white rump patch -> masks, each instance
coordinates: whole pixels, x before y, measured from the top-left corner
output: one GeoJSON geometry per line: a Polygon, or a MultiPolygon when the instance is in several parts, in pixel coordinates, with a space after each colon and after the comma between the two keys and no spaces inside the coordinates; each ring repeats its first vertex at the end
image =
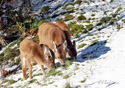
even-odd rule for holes
{"type": "Polygon", "coordinates": [[[26,58],[23,57],[23,65],[26,66],[27,65],[26,58]]]}

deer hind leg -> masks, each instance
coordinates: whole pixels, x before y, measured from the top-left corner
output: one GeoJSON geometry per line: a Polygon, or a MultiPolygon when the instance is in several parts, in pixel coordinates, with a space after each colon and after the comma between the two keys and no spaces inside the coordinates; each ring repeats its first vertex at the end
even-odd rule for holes
{"type": "Polygon", "coordinates": [[[29,68],[29,79],[31,79],[32,75],[32,65],[30,60],[28,59],[27,63],[29,68]]]}
{"type": "Polygon", "coordinates": [[[26,59],[23,57],[21,61],[22,63],[22,68],[23,76],[23,80],[26,80],[26,69],[27,71],[26,64],[26,59]]]}

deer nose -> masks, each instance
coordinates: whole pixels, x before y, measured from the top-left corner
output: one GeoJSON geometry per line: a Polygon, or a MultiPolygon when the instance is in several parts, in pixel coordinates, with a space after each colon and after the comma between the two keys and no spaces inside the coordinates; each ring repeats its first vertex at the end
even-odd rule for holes
{"type": "Polygon", "coordinates": [[[73,60],[76,61],[77,59],[77,57],[75,56],[73,56],[73,60]]]}
{"type": "Polygon", "coordinates": [[[61,65],[64,67],[65,67],[65,64],[61,65]]]}
{"type": "Polygon", "coordinates": [[[56,68],[56,66],[53,67],[56,68]]]}

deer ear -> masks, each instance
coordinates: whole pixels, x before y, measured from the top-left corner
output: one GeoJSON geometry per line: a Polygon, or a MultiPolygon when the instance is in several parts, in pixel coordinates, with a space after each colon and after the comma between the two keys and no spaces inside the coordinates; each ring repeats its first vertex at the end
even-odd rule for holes
{"type": "Polygon", "coordinates": [[[42,49],[43,53],[46,54],[48,50],[47,48],[48,47],[42,44],[39,45],[43,48],[42,49]]]}
{"type": "Polygon", "coordinates": [[[48,52],[51,58],[52,58],[52,55],[50,49],[48,47],[48,52]]]}
{"type": "Polygon", "coordinates": [[[48,56],[46,52],[44,55],[45,59],[48,59],[48,56]]]}
{"type": "Polygon", "coordinates": [[[57,46],[53,40],[53,45],[54,47],[53,52],[57,52],[57,46]]]}
{"type": "Polygon", "coordinates": [[[65,40],[63,44],[63,49],[65,50],[67,47],[67,41],[65,40]]]}
{"type": "Polygon", "coordinates": [[[73,46],[76,46],[76,42],[74,40],[73,42],[73,46]]]}
{"type": "Polygon", "coordinates": [[[45,59],[49,60],[49,54],[51,58],[52,57],[51,53],[48,47],[44,45],[43,46],[43,50],[45,59]]]}

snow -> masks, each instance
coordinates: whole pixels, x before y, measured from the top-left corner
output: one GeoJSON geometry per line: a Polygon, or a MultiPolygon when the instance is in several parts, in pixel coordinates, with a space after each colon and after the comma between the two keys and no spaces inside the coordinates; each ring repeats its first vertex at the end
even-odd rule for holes
{"type": "MultiPolygon", "coordinates": [[[[94,24],[95,26],[92,31],[91,30],[89,34],[80,34],[80,38],[76,38],[72,37],[73,38],[71,39],[76,41],[76,47],[84,43],[87,45],[79,49],[77,49],[78,54],[77,57],[77,61],[73,62],[74,63],[67,68],[59,67],[56,70],[57,74],[54,76],[50,75],[48,78],[48,74],[45,75],[33,76],[42,72],[39,66],[37,65],[33,66],[33,71],[32,73],[33,77],[30,81],[28,77],[26,81],[18,80],[21,78],[22,80],[23,73],[22,75],[22,70],[17,71],[17,74],[14,74],[5,78],[6,79],[13,79],[17,81],[17,82],[11,85],[8,86],[11,87],[11,86],[15,88],[20,86],[23,87],[30,87],[35,88],[33,87],[42,88],[65,88],[67,83],[69,83],[72,88],[124,88],[125,80],[125,70],[124,72],[125,66],[125,35],[125,26],[123,22],[120,20],[124,19],[125,15],[124,6],[125,8],[125,1],[123,0],[114,0],[114,2],[110,3],[109,4],[110,0],[106,0],[106,2],[103,2],[99,0],[93,0],[96,2],[94,3],[90,3],[90,5],[84,4],[86,5],[83,4],[78,7],[78,5],[74,5],[75,9],[79,8],[83,10],[74,11],[76,12],[71,14],[78,18],[79,14],[76,13],[80,11],[80,12],[84,11],[87,12],[83,15],[87,17],[87,18],[91,18],[91,14],[95,14],[96,15],[92,18],[97,18],[97,20],[101,19],[103,17],[110,16],[111,13],[115,13],[119,7],[122,7],[122,10],[118,13],[119,15],[119,20],[118,20],[113,23],[117,23],[121,26],[122,26],[120,30],[118,30],[116,24],[112,25],[107,24],[103,24],[104,29],[103,27],[99,32],[97,29],[101,28],[96,26],[97,22],[92,22],[93,26],[94,24]],[[92,42],[92,41],[96,40],[100,41],[98,42],[92,46],[90,46],[92,42]],[[33,79],[37,79],[38,80],[32,83],[29,82],[33,79]],[[106,13],[108,14],[104,16],[104,11],[110,11],[106,13]],[[95,5],[99,5],[97,9],[95,5]],[[97,10],[97,12],[93,12],[93,10],[97,10]],[[90,34],[94,34],[91,37],[90,34]],[[67,75],[67,78],[63,78],[66,77],[67,75]],[[84,82],[82,81],[87,80],[84,82]],[[60,73],[61,75],[58,74],[60,73]]],[[[54,2],[50,5],[54,8],[55,4],[57,6],[61,4],[62,4],[62,2],[67,0],[59,0],[58,2],[54,2]]],[[[65,22],[68,24],[70,22],[78,20],[75,17],[73,20],[65,22]]],[[[46,73],[49,73],[49,69],[45,69],[46,73]]],[[[52,22],[53,22],[57,21],[53,17],[52,22]]],[[[79,24],[86,25],[85,23],[77,23],[79,24]]],[[[18,57],[15,57],[15,59],[19,59],[19,55],[18,57]]],[[[0,84],[2,83],[2,79],[0,79],[0,84]]],[[[4,51],[6,49],[3,49],[0,53],[4,51]]],[[[60,12],[63,11],[60,7],[60,12]]],[[[14,46],[10,48],[13,48],[17,46],[17,45],[14,46]]],[[[15,66],[11,68],[14,70],[15,66]]],[[[60,17],[64,17],[63,14],[62,16],[58,16],[60,17]]],[[[57,59],[55,63],[58,63],[57,59]]],[[[3,84],[6,85],[6,84],[7,83],[3,84]]],[[[31,37],[26,37],[29,38],[31,37]]]]}
{"type": "Polygon", "coordinates": [[[96,70],[95,72],[94,70],[94,74],[90,77],[91,78],[87,80],[88,82],[89,88],[107,88],[105,87],[112,88],[122,88],[124,87],[125,79],[125,71],[122,69],[125,69],[125,64],[124,66],[125,60],[125,55],[124,51],[125,53],[125,48],[124,46],[125,42],[125,38],[124,33],[125,35],[125,30],[123,29],[119,31],[116,35],[112,36],[112,37],[108,43],[107,42],[106,46],[111,48],[111,50],[109,52],[99,58],[101,59],[97,61],[95,60],[97,65],[96,70]],[[104,58],[106,59],[103,59],[104,58]]]}

